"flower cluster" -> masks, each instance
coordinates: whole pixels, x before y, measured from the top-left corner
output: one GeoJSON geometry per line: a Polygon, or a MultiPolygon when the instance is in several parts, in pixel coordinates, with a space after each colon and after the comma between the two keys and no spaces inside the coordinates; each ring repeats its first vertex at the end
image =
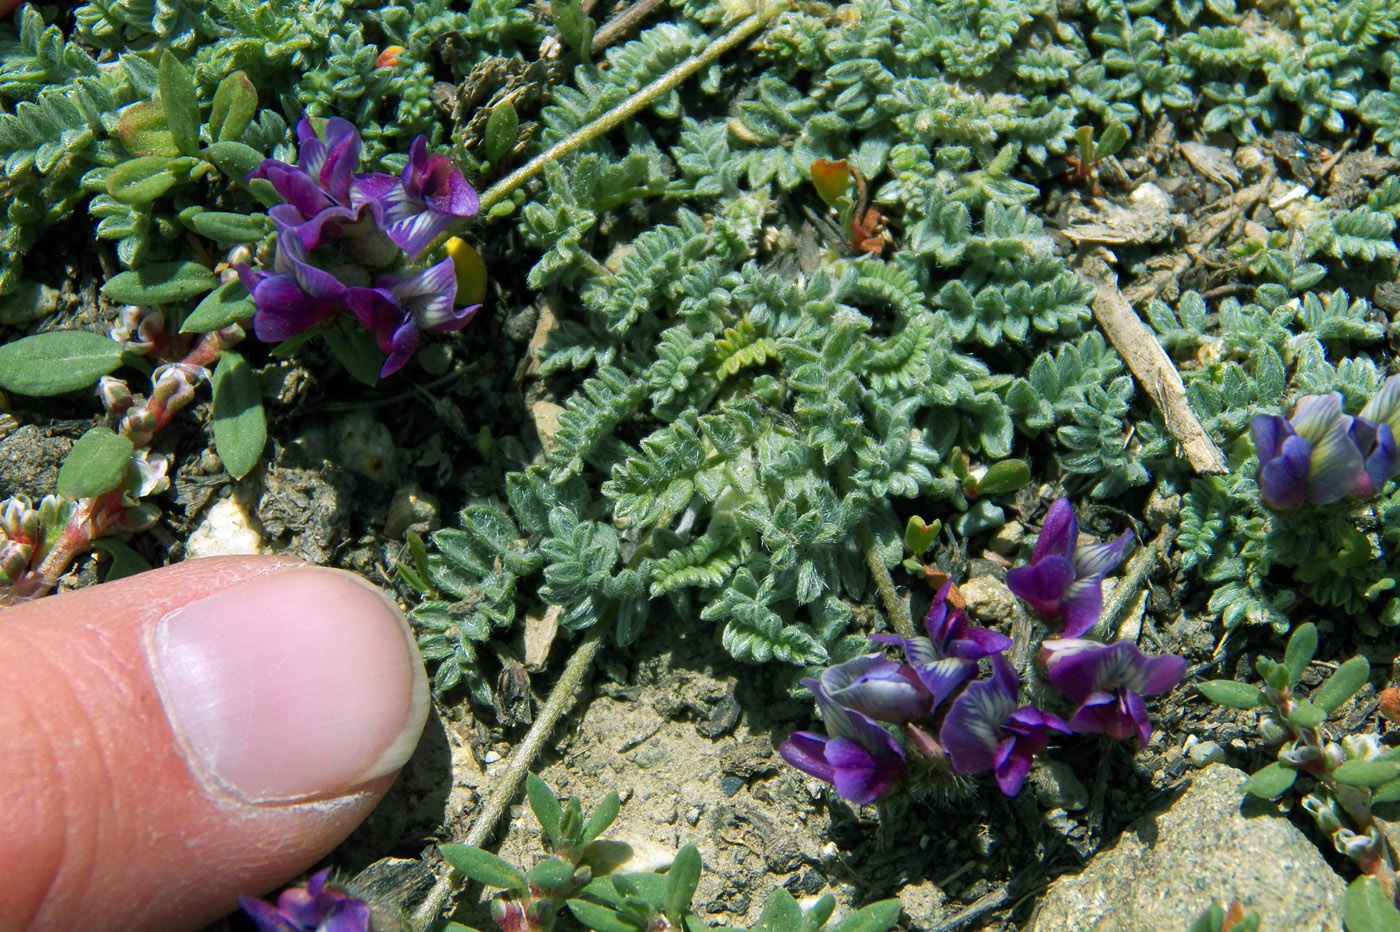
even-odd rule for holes
{"type": "Polygon", "coordinates": [[[311,876],[305,888],[289,888],[280,895],[276,905],[249,897],[239,897],[240,906],[261,932],[368,932],[371,911],[364,901],[325,885],[331,869],[325,869],[311,876]]]}
{"type": "Polygon", "coordinates": [[[1377,494],[1388,480],[1400,474],[1400,459],[1397,455],[1396,434],[1400,432],[1400,376],[1389,377],[1357,416],[1343,414],[1340,393],[1304,396],[1297,402],[1289,419],[1279,415],[1258,415],[1252,420],[1251,429],[1259,459],[1258,484],[1263,502],[1274,509],[1294,509],[1308,503],[1325,506],[1349,496],[1365,500],[1377,494]]]}
{"type": "Polygon", "coordinates": [[[1135,737],[1144,748],[1152,732],[1142,697],[1166,692],[1182,678],[1187,663],[1179,656],[1147,658],[1129,641],[1107,644],[1079,637],[1095,625],[1102,607],[1101,580],[1123,558],[1132,535],[1108,543],[1078,547],[1076,519],[1067,500],[1061,499],[1049,510],[1030,565],[1012,570],[1007,580],[1013,591],[1047,616],[1063,620],[1065,637],[1044,641],[1039,658],[1047,681],[1077,707],[1068,720],[1020,701],[1020,677],[1003,654],[1013,643],[1005,635],[971,625],[963,609],[950,604],[951,581],[938,592],[925,620],[926,637],[873,636],[872,640],[901,647],[904,661],[891,660],[881,652],[859,656],[802,682],[815,696],[827,734],[800,731],[779,746],[780,755],[796,768],[834,785],[842,797],[864,805],[921,776],[936,772],[969,774],[992,771],[1001,792],[1012,797],[1020,791],[1035,756],[1046,749],[1053,734],[1102,733],[1120,740],[1135,737]],[[976,680],[980,660],[990,659],[991,676],[976,680]]]}
{"type": "Polygon", "coordinates": [[[325,122],[324,137],[318,136],[308,116],[297,123],[298,165],[267,159],[248,179],[268,182],[284,202],[268,210],[278,236],[271,270],[255,269],[240,261],[234,268],[258,307],[253,319],[254,334],[266,343],[284,340],[329,320],[347,309],[373,334],[386,359],[380,376],[398,371],[417,350],[423,330],[451,331],[463,328],[482,305],[457,306],[457,274],[451,257],[424,268],[413,265],[450,226],[477,213],[478,194],[445,156],[428,154],[425,136],[412,143],[407,164],[399,176],[356,173],[362,141],[352,124],[336,117],[325,122]]]}

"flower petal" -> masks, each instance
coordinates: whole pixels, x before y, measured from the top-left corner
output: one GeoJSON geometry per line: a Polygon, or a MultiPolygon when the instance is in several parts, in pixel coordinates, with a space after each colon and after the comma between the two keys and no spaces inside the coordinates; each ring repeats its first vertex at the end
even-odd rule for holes
{"type": "Polygon", "coordinates": [[[420,344],[420,331],[412,316],[407,316],[394,332],[390,342],[388,355],[379,375],[384,378],[396,372],[404,366],[417,350],[420,344]]]}
{"type": "Polygon", "coordinates": [[[1129,531],[1116,539],[1102,543],[1079,547],[1073,561],[1077,577],[1104,576],[1118,566],[1132,547],[1134,542],[1134,535],[1129,531]]]}
{"type": "Polygon", "coordinates": [[[903,753],[890,737],[891,756],[878,755],[847,739],[837,738],[827,744],[826,757],[835,770],[833,781],[841,797],[862,805],[874,802],[905,774],[903,753]]]}
{"type": "Polygon", "coordinates": [[[948,657],[925,664],[912,666],[913,670],[932,697],[930,710],[935,709],[964,683],[976,674],[977,666],[973,660],[954,657],[948,657]]]}
{"type": "Polygon", "coordinates": [[[1400,375],[1394,375],[1386,379],[1375,394],[1361,411],[1361,416],[1377,424],[1388,424],[1393,432],[1400,432],[1400,375]]]}
{"type": "Polygon", "coordinates": [[[1016,567],[1008,571],[1005,582],[1010,590],[1041,613],[1051,617],[1058,617],[1060,601],[1076,576],[1072,561],[1063,555],[1048,555],[1028,566],[1016,567]]]}
{"type": "Polygon", "coordinates": [[[1032,555],[1032,564],[1039,564],[1046,556],[1055,555],[1072,559],[1075,551],[1078,533],[1077,518],[1068,499],[1060,498],[1055,501],[1047,512],[1032,555]]]}
{"type": "Polygon", "coordinates": [[[1098,623],[1102,610],[1102,577],[1095,576],[1076,580],[1067,587],[1057,613],[1045,613],[1051,617],[1059,616],[1063,621],[1061,636],[1067,638],[1075,638],[1088,632],[1098,623]]]}
{"type": "Polygon", "coordinates": [[[1342,395],[1336,392],[1325,395],[1308,395],[1299,399],[1289,420],[1294,431],[1314,446],[1337,422],[1342,416],[1342,395]]]}
{"type": "Polygon", "coordinates": [[[1279,456],[1261,465],[1257,478],[1261,499],[1272,508],[1289,509],[1299,507],[1306,499],[1306,482],[1312,455],[1311,445],[1301,437],[1294,435],[1284,441],[1279,456]]]}
{"type": "Polygon", "coordinates": [[[1350,494],[1364,473],[1364,457],[1351,438],[1352,417],[1343,415],[1332,421],[1320,438],[1312,443],[1312,456],[1305,486],[1308,500],[1320,505],[1333,503],[1350,494]]]}
{"type": "Polygon", "coordinates": [[[826,736],[808,732],[797,732],[780,744],[778,750],[780,755],[787,763],[808,774],[828,783],[834,783],[834,768],[825,760],[825,749],[830,739],[826,736]]]}
{"type": "Polygon", "coordinates": [[[1251,431],[1260,463],[1266,462],[1278,456],[1284,440],[1295,433],[1286,419],[1278,415],[1259,414],[1251,420],[1251,431]]]}
{"type": "Polygon", "coordinates": [[[339,308],[337,303],[312,296],[302,289],[294,277],[287,275],[271,275],[258,282],[252,295],[258,309],[253,319],[254,333],[262,342],[279,342],[313,327],[334,315],[339,308]]]}
{"type": "Polygon", "coordinates": [[[285,919],[278,909],[271,904],[261,900],[244,896],[238,896],[239,906],[258,928],[259,932],[301,932],[285,919]]]}

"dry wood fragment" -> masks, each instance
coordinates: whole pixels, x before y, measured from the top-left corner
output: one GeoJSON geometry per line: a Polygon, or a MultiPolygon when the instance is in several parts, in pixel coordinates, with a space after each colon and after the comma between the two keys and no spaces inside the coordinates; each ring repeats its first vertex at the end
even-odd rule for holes
{"type": "Polygon", "coordinates": [[[1167,429],[1180,445],[1194,471],[1203,475],[1223,474],[1228,472],[1223,454],[1209,436],[1187,402],[1183,383],[1172,361],[1118,289],[1116,275],[1101,259],[1090,257],[1080,265],[1079,272],[1091,280],[1098,288],[1092,309],[1100,327],[1163,414],[1167,429]]]}

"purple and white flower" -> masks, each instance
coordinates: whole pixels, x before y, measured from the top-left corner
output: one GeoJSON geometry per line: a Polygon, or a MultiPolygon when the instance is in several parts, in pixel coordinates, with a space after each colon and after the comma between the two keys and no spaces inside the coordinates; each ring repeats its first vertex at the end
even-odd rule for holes
{"type": "Polygon", "coordinates": [[[406,279],[384,276],[371,287],[348,288],[344,301],[364,327],[375,334],[380,349],[387,357],[381,373],[382,378],[400,369],[419,347],[421,330],[455,331],[465,326],[480,308],[480,304],[454,309],[456,286],[455,267],[450,257],[406,279]]]}
{"type": "Polygon", "coordinates": [[[415,258],[455,222],[475,215],[479,208],[479,196],[448,158],[440,154],[428,155],[425,135],[419,135],[411,144],[409,161],[399,177],[379,173],[360,176],[351,195],[356,204],[367,204],[384,232],[411,257],[415,258]]]}
{"type": "Polygon", "coordinates": [[[1290,418],[1274,415],[1257,415],[1250,424],[1259,459],[1258,482],[1263,503],[1277,509],[1292,509],[1307,503],[1322,505],[1333,503],[1354,492],[1366,474],[1368,456],[1358,445],[1358,441],[1366,442],[1376,469],[1388,471],[1395,449],[1395,438],[1388,424],[1383,433],[1370,420],[1354,435],[1355,419],[1343,413],[1341,393],[1305,396],[1298,401],[1290,418]]]}
{"type": "Polygon", "coordinates": [[[842,797],[858,804],[874,802],[904,777],[908,770],[906,756],[898,741],[887,731],[861,712],[843,707],[832,698],[820,682],[809,678],[802,681],[816,696],[827,735],[798,731],[779,746],[780,756],[791,765],[834,786],[842,797]]]}
{"type": "Polygon", "coordinates": [[[285,890],[279,897],[276,905],[255,898],[239,896],[239,904],[261,932],[367,932],[371,916],[369,907],[365,902],[346,893],[325,886],[331,870],[326,869],[311,876],[305,888],[296,887],[285,890]]]}
{"type": "Polygon", "coordinates": [[[999,654],[992,657],[992,679],[972,682],[952,704],[940,732],[940,743],[947,754],[954,770],[960,773],[974,773],[992,770],[999,787],[1006,796],[1016,796],[1030,770],[1032,758],[1048,746],[1051,732],[1070,733],[1070,727],[1056,716],[1031,706],[1018,706],[1019,678],[1009,662],[999,654]]]}
{"type": "Polygon", "coordinates": [[[873,635],[873,641],[900,645],[908,662],[933,698],[933,707],[937,707],[961,685],[976,674],[977,660],[1006,650],[1013,643],[1005,635],[971,625],[964,610],[949,606],[946,600],[953,584],[949,580],[936,594],[924,621],[927,637],[906,638],[896,635],[873,635]]]}
{"type": "Polygon", "coordinates": [[[1064,620],[1063,637],[1076,637],[1088,631],[1097,623],[1102,607],[1102,578],[1120,563],[1132,545],[1133,535],[1128,531],[1115,540],[1093,545],[1079,546],[1077,518],[1068,499],[1062,498],[1054,503],[1047,513],[1029,565],[1011,569],[1006,575],[1006,586],[1047,618],[1064,620]]]}
{"type": "Polygon", "coordinates": [[[1103,733],[1121,741],[1135,735],[1141,748],[1147,746],[1152,730],[1143,697],[1165,693],[1181,681],[1186,669],[1186,660],[1176,654],[1148,658],[1129,640],[1107,645],[1089,639],[1069,638],[1043,641],[1040,659],[1048,680],[1078,706],[1068,724],[1074,731],[1082,733],[1103,733]]]}

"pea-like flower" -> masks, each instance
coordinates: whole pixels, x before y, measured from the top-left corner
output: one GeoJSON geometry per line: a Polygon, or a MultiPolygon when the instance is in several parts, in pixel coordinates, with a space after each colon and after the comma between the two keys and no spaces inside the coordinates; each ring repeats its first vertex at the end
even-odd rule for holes
{"type": "Polygon", "coordinates": [[[1030,770],[1032,758],[1048,746],[1051,731],[1070,734],[1070,727],[1058,717],[1031,706],[1018,706],[1019,678],[1009,662],[999,654],[992,657],[993,674],[990,680],[973,681],[952,704],[940,732],[940,741],[954,770],[960,773],[974,773],[992,770],[999,787],[1006,796],[1016,796],[1030,770]]]}
{"type": "Polygon", "coordinates": [[[901,724],[925,719],[934,707],[934,698],[911,666],[887,659],[880,652],[857,657],[822,672],[819,682],[831,699],[842,707],[857,711],[877,721],[901,724]]]}
{"type": "Polygon", "coordinates": [[[1389,470],[1387,458],[1394,459],[1395,438],[1387,424],[1384,435],[1369,420],[1354,434],[1355,418],[1342,413],[1341,393],[1305,396],[1298,401],[1290,418],[1274,415],[1257,415],[1250,424],[1259,459],[1258,482],[1263,503],[1277,509],[1297,508],[1307,502],[1322,505],[1333,503],[1354,492],[1366,473],[1368,455],[1358,446],[1358,440],[1375,447],[1369,453],[1376,458],[1375,468],[1389,470]]]}
{"type": "Polygon", "coordinates": [[[453,261],[449,258],[407,279],[388,276],[381,278],[373,288],[349,288],[345,300],[363,326],[375,334],[380,350],[388,355],[381,371],[381,377],[388,376],[402,367],[418,348],[421,330],[454,331],[463,328],[480,308],[480,304],[454,309],[457,277],[453,261]]]}
{"type": "Polygon", "coordinates": [[[871,640],[900,645],[908,662],[933,698],[933,706],[937,707],[961,685],[977,673],[976,660],[1004,651],[1011,646],[1011,640],[1002,634],[971,625],[963,609],[949,606],[946,600],[953,584],[949,580],[937,593],[926,616],[924,624],[928,637],[905,638],[897,635],[874,635],[871,640]]]}
{"type": "Polygon", "coordinates": [[[1141,747],[1146,747],[1152,732],[1143,697],[1164,693],[1180,682],[1186,671],[1186,660],[1176,654],[1148,658],[1129,640],[1107,645],[1088,639],[1070,638],[1043,641],[1040,659],[1048,681],[1079,706],[1068,722],[1073,731],[1084,733],[1103,733],[1121,741],[1135,735],[1141,747]]]}
{"type": "Polygon", "coordinates": [[[289,888],[280,895],[276,905],[250,897],[239,896],[240,906],[261,932],[367,932],[371,914],[368,906],[364,901],[325,885],[331,871],[327,869],[311,875],[305,888],[289,888]]]}
{"type": "Polygon", "coordinates": [[[833,785],[842,797],[858,804],[874,802],[907,774],[907,759],[900,745],[892,735],[864,714],[844,707],[834,700],[819,681],[808,678],[802,681],[816,696],[827,735],[798,731],[779,746],[779,753],[786,762],[808,774],[833,785]]]}
{"type": "Polygon", "coordinates": [[[1102,578],[1120,563],[1134,541],[1130,531],[1116,539],[1103,543],[1084,546],[1078,545],[1078,522],[1069,500],[1062,497],[1054,503],[1047,513],[1033,552],[1030,565],[1011,569],[1006,576],[1006,586],[1047,618],[1063,620],[1063,637],[1076,637],[1090,630],[1097,622],[1102,609],[1102,578]]]}
{"type": "Polygon", "coordinates": [[[355,202],[368,204],[382,230],[411,257],[415,258],[435,239],[457,220],[474,216],[479,208],[479,197],[474,189],[450,161],[440,154],[428,155],[425,135],[419,135],[411,145],[409,161],[398,178],[385,174],[368,174],[358,178],[352,196],[355,202]]]}

